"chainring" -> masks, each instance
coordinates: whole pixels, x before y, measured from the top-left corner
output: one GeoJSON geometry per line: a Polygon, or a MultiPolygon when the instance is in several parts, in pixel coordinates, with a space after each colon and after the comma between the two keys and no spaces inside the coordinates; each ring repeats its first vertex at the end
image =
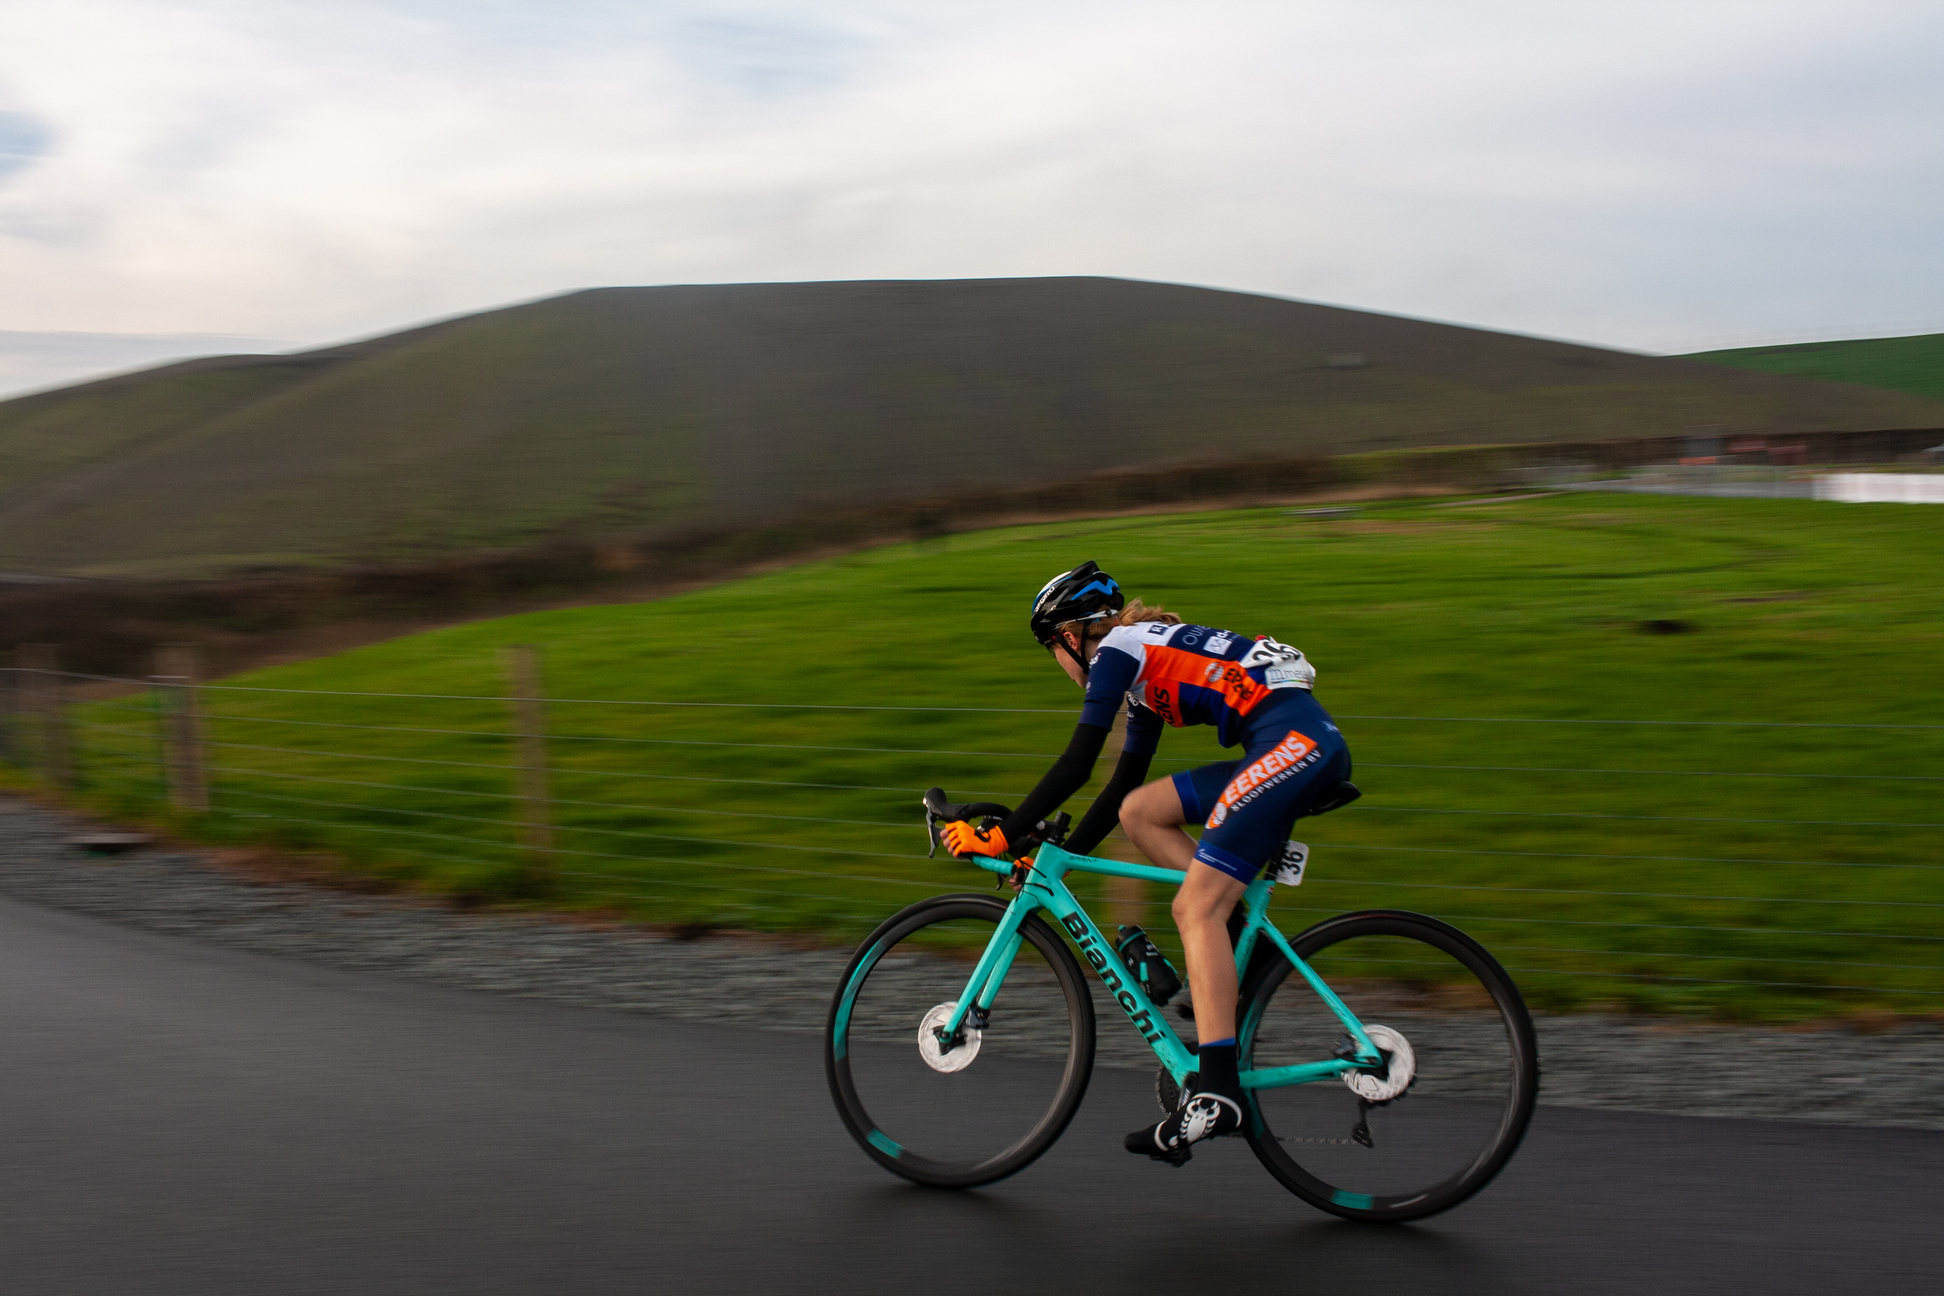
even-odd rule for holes
{"type": "Polygon", "coordinates": [[[1155,1096],[1162,1113],[1172,1115],[1179,1105],[1181,1089],[1166,1066],[1157,1067],[1155,1078],[1155,1096]]]}

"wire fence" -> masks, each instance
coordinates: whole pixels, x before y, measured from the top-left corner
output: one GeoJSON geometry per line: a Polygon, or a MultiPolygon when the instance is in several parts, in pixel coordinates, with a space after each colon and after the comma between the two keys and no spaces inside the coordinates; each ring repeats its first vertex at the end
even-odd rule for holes
{"type": "MultiPolygon", "coordinates": [[[[926,859],[918,795],[937,784],[959,797],[1017,802],[1051,758],[1073,712],[1032,708],[545,696],[535,684],[494,693],[285,689],[196,682],[193,661],[179,658],[148,681],[66,672],[24,650],[20,665],[0,670],[0,760],[107,809],[171,814],[206,838],[322,852],[462,894],[614,907],[651,920],[856,933],[924,894],[980,886],[987,877],[953,861],[926,859]]],[[[1415,908],[1460,924],[1494,948],[1542,1002],[1683,1005],[1764,998],[1807,1012],[1867,1005],[1944,1010],[1944,856],[1937,855],[1936,783],[1944,781],[1944,724],[1341,714],[1367,797],[1331,818],[1300,823],[1314,859],[1304,887],[1277,897],[1280,913],[1317,916],[1369,906],[1415,908]]],[[[1122,921],[1140,921],[1167,942],[1169,897],[1088,878],[1076,887],[1122,921]]],[[[1222,757],[1192,745],[1156,759],[1157,775],[1222,757]]],[[[1111,838],[1102,852],[1139,858],[1111,838]]]]}

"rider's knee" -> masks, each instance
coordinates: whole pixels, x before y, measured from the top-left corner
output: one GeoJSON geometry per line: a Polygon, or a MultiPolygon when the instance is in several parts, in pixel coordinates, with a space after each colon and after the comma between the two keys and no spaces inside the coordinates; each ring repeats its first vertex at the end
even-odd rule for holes
{"type": "Polygon", "coordinates": [[[1120,821],[1124,827],[1151,822],[1154,818],[1152,803],[1155,799],[1148,787],[1142,787],[1129,794],[1123,799],[1118,812],[1120,821]]]}
{"type": "Polygon", "coordinates": [[[1208,889],[1185,883],[1176,893],[1171,906],[1171,911],[1177,926],[1227,922],[1228,910],[1233,907],[1234,899],[1208,889]]]}
{"type": "Polygon", "coordinates": [[[1197,907],[1184,889],[1177,891],[1171,905],[1171,914],[1178,928],[1195,924],[1197,920],[1197,907]]]}

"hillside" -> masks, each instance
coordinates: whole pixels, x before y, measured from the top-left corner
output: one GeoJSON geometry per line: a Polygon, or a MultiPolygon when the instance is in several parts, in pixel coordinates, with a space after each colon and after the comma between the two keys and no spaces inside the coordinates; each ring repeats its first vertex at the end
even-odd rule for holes
{"type": "Polygon", "coordinates": [[[1734,433],[1944,426],[1944,402],[1230,292],[1106,279],[817,283],[600,289],[498,310],[361,343],[294,355],[200,360],[0,403],[0,571],[105,575],[197,575],[244,568],[423,559],[476,548],[761,521],[828,508],[949,493],[962,482],[1034,483],[1116,466],[1459,444],[1607,439],[1672,433],[1703,423],[1734,433]]]}
{"type": "Polygon", "coordinates": [[[1762,373],[1794,376],[1902,391],[1935,400],[1944,400],[1944,333],[1890,338],[1846,340],[1712,351],[1692,354],[1686,358],[1762,373]]]}

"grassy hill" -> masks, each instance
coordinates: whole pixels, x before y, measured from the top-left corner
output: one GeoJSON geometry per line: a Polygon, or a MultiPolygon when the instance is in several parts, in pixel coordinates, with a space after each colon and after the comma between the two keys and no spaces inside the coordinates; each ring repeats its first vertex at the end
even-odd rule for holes
{"type": "MultiPolygon", "coordinates": [[[[551,902],[661,920],[855,936],[923,894],[986,885],[960,864],[925,860],[915,799],[925,786],[1013,802],[1045,770],[1070,733],[1078,696],[1024,633],[1026,598],[1050,572],[1092,556],[1139,594],[1201,621],[1288,639],[1319,664],[1318,694],[1350,737],[1364,801],[1299,830],[1317,848],[1311,880],[1276,899],[1288,925],[1352,907],[1408,906],[1450,918],[1486,939],[1539,1001],[1808,1016],[1866,1006],[1933,1013],[1944,1006],[1944,885],[1935,847],[1944,752],[1944,682],[1934,667],[1944,596],[1934,574],[1944,510],[1786,501],[1564,495],[1460,507],[1391,503],[1338,519],[1268,509],[1015,527],[953,537],[948,546],[897,544],[656,602],[544,612],[474,623],[231,679],[205,694],[217,812],[193,832],[337,853],[372,871],[479,898],[521,894],[502,645],[535,643],[545,652],[559,869],[551,902]]],[[[80,760],[97,801],[138,812],[158,795],[154,711],[136,696],[84,707],[80,760]]],[[[1166,735],[1157,773],[1219,757],[1206,729],[1166,735]]],[[[1147,920],[1165,930],[1166,905],[1157,894],[1147,920]]]]}
{"type": "Polygon", "coordinates": [[[1602,439],[1671,434],[1698,423],[1746,433],[1944,425],[1944,402],[1229,292],[1105,279],[819,283],[600,289],[490,312],[357,344],[282,357],[234,357],[197,361],[0,403],[0,571],[149,577],[321,563],[409,562],[477,548],[747,523],[882,500],[948,494],[965,482],[1065,480],[1099,468],[1257,455],[1330,454],[1414,446],[1602,439]]]}
{"type": "Polygon", "coordinates": [[[1700,352],[1685,358],[1757,372],[1810,378],[1900,391],[1935,400],[1944,400],[1944,333],[1891,338],[1834,341],[1700,352]]]}

